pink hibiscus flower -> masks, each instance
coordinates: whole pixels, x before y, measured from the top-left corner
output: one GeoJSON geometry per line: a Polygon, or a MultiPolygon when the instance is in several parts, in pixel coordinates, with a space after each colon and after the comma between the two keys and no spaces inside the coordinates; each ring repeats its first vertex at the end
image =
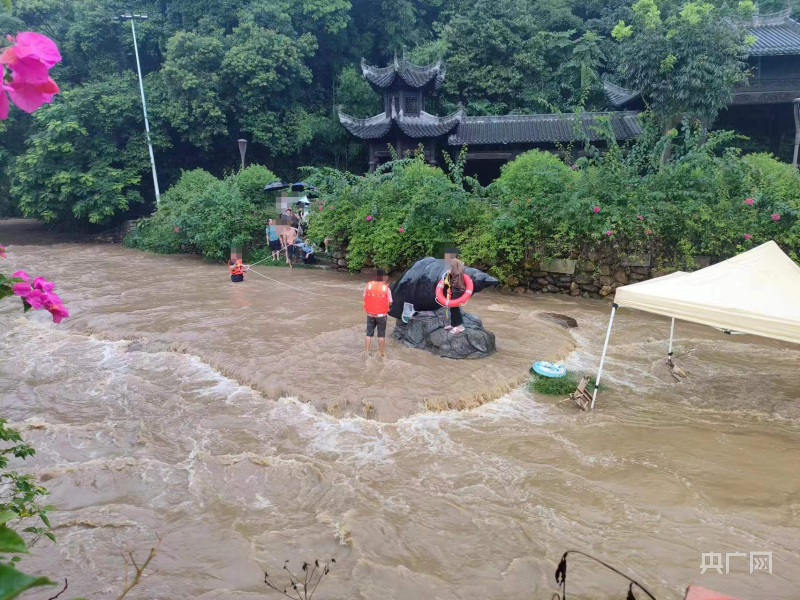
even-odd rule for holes
{"type": "Polygon", "coordinates": [[[371,215],[367,215],[366,218],[367,221],[369,221],[373,220],[373,217],[371,215]]]}
{"type": "Polygon", "coordinates": [[[599,213],[601,209],[599,206],[594,206],[593,208],[593,212],[595,213],[599,213]]]}
{"type": "Polygon", "coordinates": [[[774,221],[779,221],[781,217],[779,213],[774,213],[772,214],[771,215],[771,219],[774,221]]]}
{"type": "Polygon", "coordinates": [[[749,206],[753,206],[754,202],[754,198],[746,198],[743,202],[749,206]]]}
{"type": "Polygon", "coordinates": [[[404,228],[401,227],[397,230],[401,233],[405,232],[404,231],[404,228]]]}
{"type": "Polygon", "coordinates": [[[745,233],[744,235],[744,239],[747,240],[749,240],[753,237],[749,234],[745,233]]]}

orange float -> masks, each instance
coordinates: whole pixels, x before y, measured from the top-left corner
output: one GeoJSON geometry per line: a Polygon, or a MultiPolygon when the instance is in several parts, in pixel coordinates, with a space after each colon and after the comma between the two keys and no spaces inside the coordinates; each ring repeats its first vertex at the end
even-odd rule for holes
{"type": "Polygon", "coordinates": [[[471,278],[466,273],[463,275],[466,288],[462,296],[456,299],[445,298],[444,293],[445,279],[441,279],[437,284],[435,297],[438,304],[447,307],[458,307],[466,304],[473,294],[474,288],[474,284],[471,278]]]}

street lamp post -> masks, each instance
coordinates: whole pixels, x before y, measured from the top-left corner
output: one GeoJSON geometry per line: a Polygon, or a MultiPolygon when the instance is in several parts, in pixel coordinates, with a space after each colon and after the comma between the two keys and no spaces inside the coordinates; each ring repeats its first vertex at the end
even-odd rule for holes
{"type": "Polygon", "coordinates": [[[237,140],[241,158],[241,169],[243,170],[245,167],[245,155],[247,147],[247,142],[246,138],[237,140]]]}
{"type": "Polygon", "coordinates": [[[144,21],[148,20],[147,13],[135,14],[130,11],[126,11],[120,15],[113,16],[114,21],[130,21],[131,23],[137,69],[142,102],[147,141],[152,171],[157,207],[160,202],[160,193],[154,156],[150,133],[143,82],[136,38],[135,25],[135,20],[144,21]]]}

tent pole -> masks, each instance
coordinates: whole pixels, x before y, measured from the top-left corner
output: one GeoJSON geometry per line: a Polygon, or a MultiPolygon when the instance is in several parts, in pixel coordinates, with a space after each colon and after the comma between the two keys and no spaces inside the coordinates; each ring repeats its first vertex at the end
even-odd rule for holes
{"type": "Polygon", "coordinates": [[[592,400],[590,408],[593,409],[595,402],[600,382],[604,362],[609,341],[614,318],[615,312],[618,307],[616,303],[613,304],[604,345],[601,356],[600,364],[598,369],[598,373],[595,382],[595,388],[593,392],[592,400]]]}
{"type": "Polygon", "coordinates": [[[673,353],[673,341],[675,322],[675,318],[672,318],[671,323],[669,343],[668,352],[668,360],[671,360],[673,353]]]}

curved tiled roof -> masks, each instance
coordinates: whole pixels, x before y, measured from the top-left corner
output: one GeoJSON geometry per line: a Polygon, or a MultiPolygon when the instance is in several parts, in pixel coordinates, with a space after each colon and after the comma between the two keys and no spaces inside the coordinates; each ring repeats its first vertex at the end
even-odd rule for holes
{"type": "Polygon", "coordinates": [[[611,105],[617,107],[622,107],[629,102],[638,98],[641,92],[633,90],[614,84],[606,79],[603,83],[605,94],[611,105]]]}
{"type": "Polygon", "coordinates": [[[749,56],[800,55],[800,24],[787,16],[773,20],[767,20],[755,23],[746,29],[747,33],[755,37],[756,41],[749,51],[749,56]]]}
{"type": "Polygon", "coordinates": [[[393,121],[383,113],[367,119],[359,119],[343,113],[339,109],[338,113],[339,119],[343,126],[352,134],[362,139],[373,139],[382,137],[387,134],[393,121]]]}
{"type": "Polygon", "coordinates": [[[617,140],[627,140],[637,137],[642,131],[637,112],[595,112],[556,114],[515,115],[483,117],[463,117],[457,131],[449,136],[448,143],[452,145],[476,145],[487,144],[569,142],[588,137],[591,142],[603,139],[598,132],[601,118],[609,118],[612,129],[617,140]]]}
{"type": "Polygon", "coordinates": [[[459,110],[445,117],[438,117],[423,111],[419,116],[405,116],[402,111],[398,113],[393,109],[391,118],[382,113],[368,119],[358,119],[338,111],[340,121],[350,133],[362,139],[376,139],[386,135],[394,122],[407,136],[415,138],[437,137],[451,132],[459,123],[463,116],[463,111],[460,107],[459,110]]]}
{"type": "Polygon", "coordinates": [[[368,65],[363,58],[361,62],[362,73],[369,82],[379,88],[387,88],[394,82],[397,77],[413,88],[420,88],[434,80],[434,86],[438,88],[444,80],[446,70],[440,60],[429,65],[421,66],[411,63],[404,57],[400,59],[395,56],[393,63],[386,67],[380,68],[368,65]]]}

